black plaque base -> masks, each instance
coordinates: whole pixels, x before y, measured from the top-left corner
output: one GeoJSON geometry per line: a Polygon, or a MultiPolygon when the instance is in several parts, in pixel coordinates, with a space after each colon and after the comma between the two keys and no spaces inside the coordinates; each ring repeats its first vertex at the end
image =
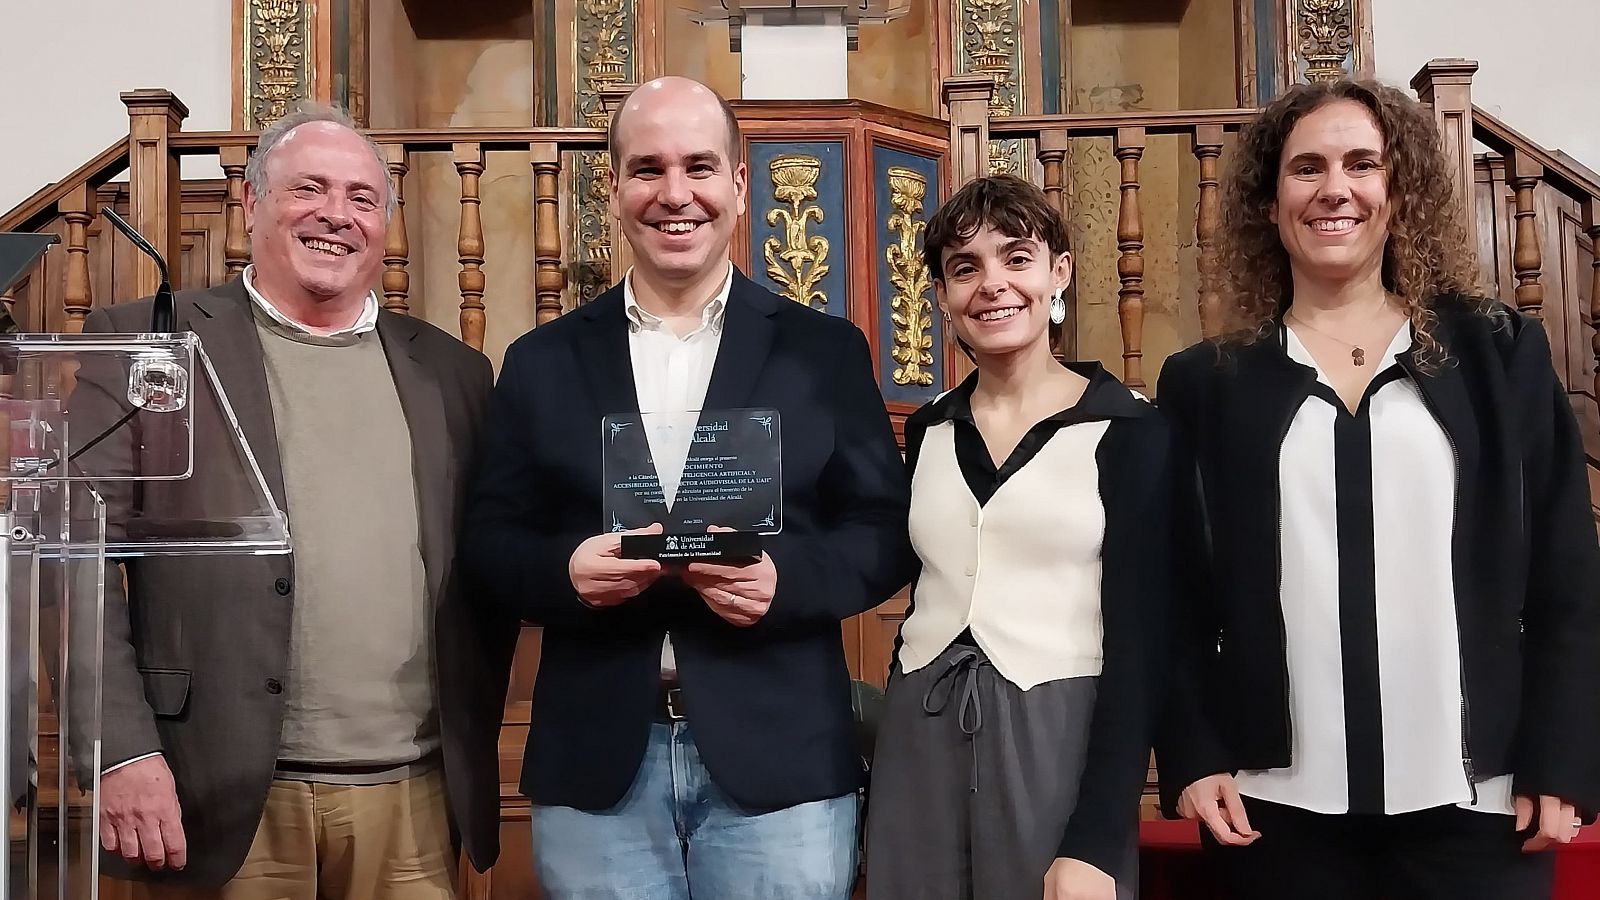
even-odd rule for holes
{"type": "Polygon", "coordinates": [[[728,531],[690,534],[626,534],[621,537],[620,553],[623,558],[638,559],[655,559],[663,562],[740,561],[759,559],[762,554],[762,535],[755,532],[728,531]]]}

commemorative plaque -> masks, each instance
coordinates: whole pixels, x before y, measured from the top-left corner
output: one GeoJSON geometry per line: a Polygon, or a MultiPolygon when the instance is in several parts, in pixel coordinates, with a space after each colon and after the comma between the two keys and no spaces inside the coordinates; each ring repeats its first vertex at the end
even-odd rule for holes
{"type": "Polygon", "coordinates": [[[760,558],[763,536],[782,531],[781,420],[776,409],[746,408],[676,412],[614,414],[602,419],[605,531],[624,532],[661,523],[662,534],[623,534],[621,552],[625,558],[654,558],[664,562],[733,561],[760,558]]]}

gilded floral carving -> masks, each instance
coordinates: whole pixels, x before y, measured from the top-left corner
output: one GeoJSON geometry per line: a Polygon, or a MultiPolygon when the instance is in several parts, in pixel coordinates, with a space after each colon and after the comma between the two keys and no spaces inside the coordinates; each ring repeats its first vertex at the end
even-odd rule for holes
{"type": "Polygon", "coordinates": [[[893,334],[892,359],[900,365],[891,372],[896,385],[931,386],[934,382],[932,344],[932,305],[927,295],[932,283],[918,244],[926,226],[923,210],[928,185],[926,177],[915,169],[891,166],[887,171],[892,211],[885,224],[897,239],[887,247],[886,256],[895,293],[890,303],[893,334]]]}
{"type": "Polygon", "coordinates": [[[774,199],[789,206],[769,209],[765,216],[768,226],[782,225],[783,237],[770,236],[762,243],[768,275],[782,287],[781,294],[797,302],[819,309],[826,308],[828,297],[818,286],[830,270],[826,260],[830,249],[828,239],[819,235],[807,235],[808,223],[813,220],[820,225],[825,217],[822,208],[811,202],[818,198],[816,186],[821,174],[821,160],[811,155],[791,154],[775,157],[769,165],[774,199]]]}
{"type": "MultiPolygon", "coordinates": [[[[958,68],[963,73],[987,74],[995,84],[989,108],[991,116],[1017,115],[1022,106],[1020,18],[1021,10],[1019,0],[960,0],[956,18],[961,50],[958,68]]],[[[989,174],[1020,173],[1023,156],[1022,142],[1015,140],[989,142],[989,174]]]]}
{"type": "Polygon", "coordinates": [[[1348,76],[1346,65],[1354,43],[1353,13],[1350,0],[1300,0],[1296,24],[1298,52],[1306,64],[1305,78],[1309,82],[1332,82],[1348,76]]]}
{"type": "MultiPolygon", "coordinates": [[[[635,9],[632,0],[579,0],[576,13],[575,70],[578,120],[588,127],[605,127],[609,120],[600,96],[602,90],[631,80],[635,9]]],[[[582,255],[578,268],[584,275],[575,283],[579,302],[589,302],[613,282],[611,220],[608,203],[611,163],[607,151],[579,153],[579,166],[573,182],[578,210],[576,244],[582,255]]]]}
{"type": "Polygon", "coordinates": [[[299,0],[250,0],[245,9],[246,58],[245,99],[245,126],[250,129],[264,128],[286,115],[292,105],[307,96],[310,78],[310,21],[313,11],[310,4],[299,0]]]}

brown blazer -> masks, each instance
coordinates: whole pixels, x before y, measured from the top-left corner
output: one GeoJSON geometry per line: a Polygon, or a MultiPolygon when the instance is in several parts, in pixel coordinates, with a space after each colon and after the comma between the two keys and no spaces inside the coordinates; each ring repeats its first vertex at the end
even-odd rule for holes
{"type": "MultiPolygon", "coordinates": [[[[174,773],[188,845],[188,866],[179,873],[131,872],[117,855],[104,855],[109,873],[215,887],[235,875],[248,850],[260,820],[279,747],[294,595],[292,556],[149,556],[125,561],[128,591],[114,584],[107,591],[105,612],[102,767],[160,750],[174,773]]],[[[493,376],[486,357],[426,322],[383,311],[376,324],[411,433],[422,553],[435,615],[434,634],[444,765],[453,830],[479,871],[489,868],[498,854],[498,737],[517,623],[492,621],[483,604],[468,604],[453,564],[462,495],[493,376]]],[[[283,482],[262,352],[247,293],[238,278],[214,288],[177,293],[176,330],[198,334],[274,496],[283,504],[283,482]]],[[[110,531],[129,515],[179,519],[194,515],[221,486],[204,477],[206,455],[225,452],[220,416],[198,394],[194,402],[195,479],[105,487],[110,531]]],[[[92,367],[84,367],[71,406],[80,420],[115,421],[127,406],[118,383],[97,391],[92,367]]],[[[150,302],[143,301],[95,310],[84,323],[86,332],[148,331],[150,302]]],[[[93,453],[129,454],[140,440],[138,419],[93,453]]],[[[92,471],[108,471],[104,459],[92,471]]]]}

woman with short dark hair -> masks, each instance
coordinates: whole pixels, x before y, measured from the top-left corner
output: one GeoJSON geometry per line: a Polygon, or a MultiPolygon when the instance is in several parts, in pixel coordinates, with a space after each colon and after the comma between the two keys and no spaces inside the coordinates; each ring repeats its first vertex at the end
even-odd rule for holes
{"type": "Polygon", "coordinates": [[[1241,133],[1226,182],[1219,243],[1228,334],[1177,354],[1163,368],[1157,397],[1174,424],[1178,450],[1179,664],[1156,755],[1166,807],[1204,822],[1203,836],[1238,898],[1538,898],[1552,891],[1552,854],[1523,852],[1571,838],[1600,795],[1600,569],[1582,443],[1541,323],[1481,294],[1476,284],[1478,268],[1431,112],[1401,92],[1372,82],[1344,82],[1294,87],[1241,133]]]}
{"type": "Polygon", "coordinates": [[[1072,262],[1060,214],[1037,186],[999,175],[970,182],[935,213],[926,229],[925,254],[944,321],[977,365],[973,375],[908,418],[905,435],[913,485],[909,529],[921,566],[895,656],[873,772],[868,817],[868,896],[885,900],[1129,900],[1136,896],[1138,803],[1147,772],[1167,578],[1170,490],[1167,426],[1151,406],[1094,363],[1059,363],[1051,353],[1050,335],[1064,321],[1072,262]]]}

